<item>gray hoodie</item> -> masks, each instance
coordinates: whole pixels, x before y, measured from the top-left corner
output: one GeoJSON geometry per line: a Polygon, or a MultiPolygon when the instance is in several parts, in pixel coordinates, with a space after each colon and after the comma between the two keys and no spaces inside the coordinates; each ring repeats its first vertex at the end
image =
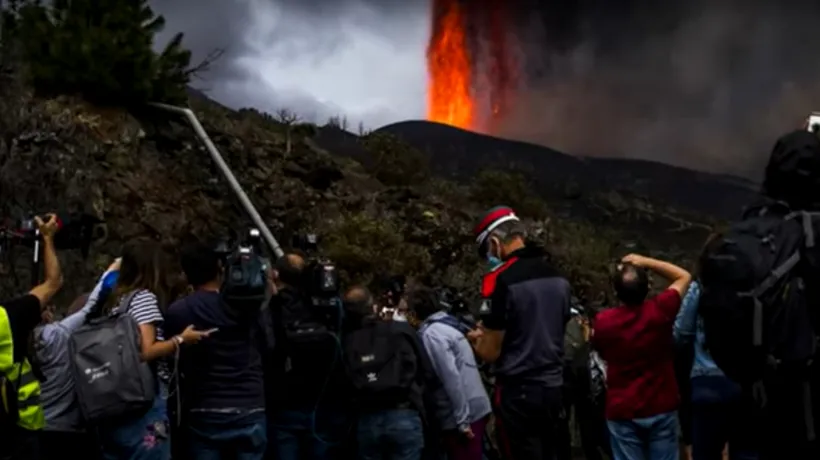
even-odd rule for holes
{"type": "Polygon", "coordinates": [[[458,429],[462,430],[491,413],[490,401],[483,384],[477,367],[473,350],[466,338],[461,332],[450,326],[439,322],[447,313],[437,312],[426,319],[419,329],[419,335],[424,347],[430,358],[435,373],[442,385],[432,391],[435,404],[435,415],[444,430],[458,429]]]}
{"type": "Polygon", "coordinates": [[[35,329],[35,335],[37,339],[35,346],[37,357],[46,380],[41,383],[41,399],[46,421],[45,430],[58,431],[79,431],[83,430],[82,418],[75,394],[74,383],[70,368],[69,341],[71,333],[84,323],[87,315],[95,304],[99,295],[106,272],[101,278],[88,298],[83,308],[62,320],[41,326],[35,329]]]}

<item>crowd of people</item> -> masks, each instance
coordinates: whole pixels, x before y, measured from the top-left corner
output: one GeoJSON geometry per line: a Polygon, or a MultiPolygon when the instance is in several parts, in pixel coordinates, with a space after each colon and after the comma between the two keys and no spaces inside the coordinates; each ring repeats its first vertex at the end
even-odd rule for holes
{"type": "Polygon", "coordinates": [[[151,241],[129,242],[88,293],[77,298],[60,317],[51,306],[63,280],[54,240],[59,227],[55,215],[36,218],[42,242],[44,281],[26,294],[0,303],[0,381],[2,392],[0,459],[234,459],[549,460],[574,459],[571,419],[578,426],[585,459],[654,460],[678,459],[681,452],[693,459],[818,459],[812,424],[818,401],[810,395],[820,380],[811,364],[815,347],[816,265],[810,211],[820,203],[820,137],[802,130],[779,139],[766,171],[761,202],[740,224],[709,238],[692,272],[671,263],[636,254],[625,255],[612,269],[612,287],[619,304],[596,309],[575,300],[570,281],[553,265],[544,249],[529,241],[527,225],[506,205],[485,212],[473,231],[479,253],[489,266],[478,287],[481,301],[472,315],[454,311],[439,289],[394,276],[385,285],[347,287],[335,297],[316,297],[309,287],[314,281],[311,260],[297,249],[262,267],[264,299],[226,297],[226,258],[209,243],[189,243],[178,252],[188,291],[173,290],[165,253],[151,241]],[[784,255],[783,234],[770,229],[793,220],[799,223],[801,258],[784,255]],[[784,337],[798,337],[798,322],[810,334],[811,354],[801,366],[793,365],[799,346],[784,337]],[[746,339],[754,343],[751,354],[735,355],[718,338],[746,339]],[[762,236],[746,257],[718,257],[728,247],[737,251],[751,234],[762,236]],[[739,363],[755,364],[758,354],[767,360],[766,372],[746,376],[739,363]],[[720,295],[728,278],[752,294],[720,295]],[[752,308],[737,313],[728,306],[748,297],[752,308]],[[765,279],[764,287],[742,285],[749,276],[765,279]],[[783,256],[791,262],[766,269],[764,263],[783,256]],[[729,263],[743,274],[714,268],[718,263],[729,263]]]}

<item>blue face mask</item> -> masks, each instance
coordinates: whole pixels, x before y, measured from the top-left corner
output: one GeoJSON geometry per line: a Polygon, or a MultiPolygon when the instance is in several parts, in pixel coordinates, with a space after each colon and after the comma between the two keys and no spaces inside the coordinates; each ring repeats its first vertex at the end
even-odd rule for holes
{"type": "Polygon", "coordinates": [[[490,269],[493,269],[503,263],[501,259],[497,257],[492,254],[492,246],[490,245],[487,252],[486,256],[490,269]]]}

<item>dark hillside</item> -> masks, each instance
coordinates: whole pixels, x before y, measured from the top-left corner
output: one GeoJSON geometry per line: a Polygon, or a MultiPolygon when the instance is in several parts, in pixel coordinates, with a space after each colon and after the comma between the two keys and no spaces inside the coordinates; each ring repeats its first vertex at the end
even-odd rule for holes
{"type": "Polygon", "coordinates": [[[644,160],[589,158],[574,157],[542,146],[483,135],[440,124],[422,121],[409,121],[389,125],[376,131],[393,134],[414,146],[429,157],[432,169],[440,173],[466,178],[485,168],[511,168],[522,171],[549,196],[577,186],[584,193],[619,191],[647,198],[659,204],[698,214],[704,214],[719,218],[733,218],[755,197],[755,185],[741,179],[701,172],[644,160]]]}

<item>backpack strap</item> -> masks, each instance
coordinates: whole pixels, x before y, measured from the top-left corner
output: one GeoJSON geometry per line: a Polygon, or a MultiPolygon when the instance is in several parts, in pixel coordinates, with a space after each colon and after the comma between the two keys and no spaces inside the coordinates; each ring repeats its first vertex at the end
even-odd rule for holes
{"type": "Polygon", "coordinates": [[[799,252],[795,252],[785,261],[779,266],[772,270],[770,274],[753,290],[747,292],[737,293],[741,297],[748,297],[752,298],[754,303],[753,322],[753,345],[757,347],[762,346],[763,326],[763,305],[760,297],[773,287],[776,283],[790,272],[799,262],[801,257],[799,252]]]}
{"type": "Polygon", "coordinates": [[[131,306],[134,298],[141,289],[135,289],[126,294],[120,301],[118,306],[121,307],[121,311],[118,313],[123,314],[127,313],[131,306]]]}

